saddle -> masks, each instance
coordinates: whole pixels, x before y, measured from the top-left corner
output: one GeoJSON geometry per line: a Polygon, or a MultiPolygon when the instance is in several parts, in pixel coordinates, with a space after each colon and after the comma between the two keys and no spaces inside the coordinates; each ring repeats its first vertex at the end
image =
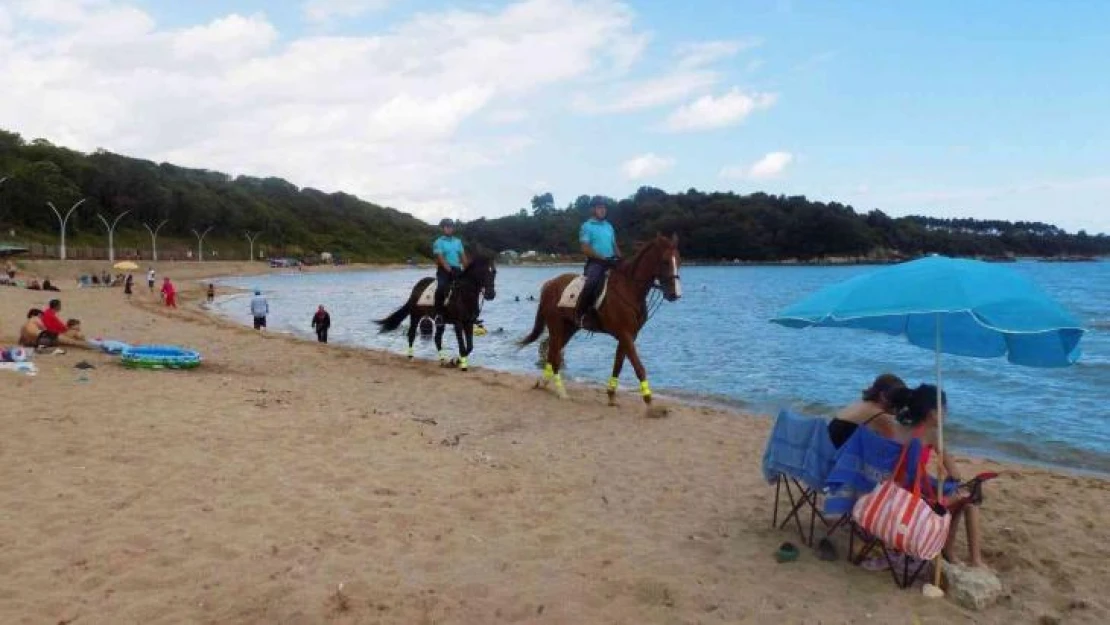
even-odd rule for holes
{"type": "MultiPolygon", "coordinates": [[[[562,291],[558,304],[558,308],[576,309],[579,298],[581,295],[585,285],[585,276],[576,276],[562,291]]],[[[609,277],[608,273],[602,280],[598,294],[593,304],[593,310],[599,309],[603,302],[607,293],[607,288],[609,277]]]]}
{"type": "MultiPolygon", "coordinates": [[[[434,306],[434,297],[437,286],[436,282],[432,280],[421,293],[416,303],[417,306],[430,308],[434,306]]],[[[447,306],[451,301],[455,288],[453,283],[449,283],[444,299],[444,305],[447,306]]]]}

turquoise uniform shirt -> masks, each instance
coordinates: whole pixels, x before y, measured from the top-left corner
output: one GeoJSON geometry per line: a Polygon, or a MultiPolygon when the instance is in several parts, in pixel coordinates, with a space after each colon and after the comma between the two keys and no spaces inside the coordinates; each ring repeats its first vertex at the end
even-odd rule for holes
{"type": "Polygon", "coordinates": [[[587,244],[599,255],[604,258],[609,258],[615,256],[616,250],[615,232],[611,224],[607,221],[601,221],[592,218],[583,223],[580,229],[579,238],[580,243],[587,244]]]}
{"type": "Polygon", "coordinates": [[[464,252],[464,247],[462,242],[458,237],[452,236],[441,236],[433,243],[433,254],[443,256],[444,259],[448,266],[462,269],[462,256],[464,252]]]}

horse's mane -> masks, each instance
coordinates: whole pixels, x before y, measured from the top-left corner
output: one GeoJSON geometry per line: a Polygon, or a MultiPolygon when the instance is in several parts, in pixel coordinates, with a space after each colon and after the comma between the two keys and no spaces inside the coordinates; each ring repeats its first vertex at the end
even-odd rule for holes
{"type": "Polygon", "coordinates": [[[654,249],[658,246],[668,244],[668,240],[661,235],[657,235],[650,240],[639,244],[633,256],[630,260],[621,262],[617,269],[631,278],[648,251],[654,249]]]}
{"type": "Polygon", "coordinates": [[[478,274],[487,270],[491,263],[491,259],[482,255],[476,255],[471,258],[469,264],[463,269],[463,276],[469,277],[478,274]]]}

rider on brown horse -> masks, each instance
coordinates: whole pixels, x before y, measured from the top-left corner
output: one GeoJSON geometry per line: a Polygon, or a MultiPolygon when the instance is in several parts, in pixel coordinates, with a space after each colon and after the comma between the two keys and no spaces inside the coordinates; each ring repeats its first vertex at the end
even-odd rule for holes
{"type": "Polygon", "coordinates": [[[592,217],[580,226],[579,237],[582,251],[586,258],[586,263],[584,268],[585,282],[577,303],[575,317],[580,327],[587,326],[587,314],[593,326],[597,326],[597,317],[592,312],[600,287],[608,270],[616,266],[620,260],[620,251],[617,245],[614,227],[606,220],[607,205],[603,197],[597,196],[593,202],[592,217]]]}

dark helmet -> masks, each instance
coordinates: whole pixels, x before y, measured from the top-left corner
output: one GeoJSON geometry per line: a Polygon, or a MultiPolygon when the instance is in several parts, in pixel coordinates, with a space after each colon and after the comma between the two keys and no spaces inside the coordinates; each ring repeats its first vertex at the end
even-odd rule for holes
{"type": "Polygon", "coordinates": [[[605,197],[598,195],[593,198],[590,205],[591,208],[603,207],[608,208],[608,203],[605,197]]]}
{"type": "Polygon", "coordinates": [[[441,228],[452,227],[456,225],[452,219],[448,218],[443,218],[439,224],[441,228]]]}

